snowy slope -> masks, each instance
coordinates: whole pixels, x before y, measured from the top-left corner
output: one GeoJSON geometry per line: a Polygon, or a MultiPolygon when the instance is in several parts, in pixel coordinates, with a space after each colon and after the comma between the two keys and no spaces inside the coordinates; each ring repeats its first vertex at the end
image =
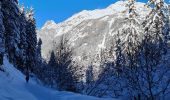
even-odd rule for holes
{"type": "MultiPolygon", "coordinates": [[[[4,63],[3,67],[5,71],[5,72],[0,71],[0,100],[101,100],[99,99],[94,97],[79,95],[81,94],[77,94],[65,92],[59,92],[45,87],[38,85],[32,78],[29,83],[26,83],[24,77],[24,75],[19,71],[12,66],[8,61],[6,57],[4,57],[4,63]]],[[[109,100],[110,99],[106,99],[104,100],[109,100]]],[[[103,100],[105,99],[101,99],[103,100]]]]}

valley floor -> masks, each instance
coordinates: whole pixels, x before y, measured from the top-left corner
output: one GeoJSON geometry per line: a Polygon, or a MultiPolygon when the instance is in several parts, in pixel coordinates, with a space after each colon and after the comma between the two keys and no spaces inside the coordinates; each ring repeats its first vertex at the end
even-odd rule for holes
{"type": "MultiPolygon", "coordinates": [[[[3,67],[5,71],[6,72],[0,71],[0,100],[101,100],[98,98],[92,97],[83,95],[66,92],[61,92],[54,90],[48,88],[40,85],[36,83],[34,79],[30,79],[29,83],[26,83],[25,79],[23,78],[25,77],[21,72],[16,69],[8,62],[7,58],[5,58],[3,67]]],[[[109,99],[105,98],[107,99],[101,99],[104,100],[112,100],[114,99],[109,99]]]]}

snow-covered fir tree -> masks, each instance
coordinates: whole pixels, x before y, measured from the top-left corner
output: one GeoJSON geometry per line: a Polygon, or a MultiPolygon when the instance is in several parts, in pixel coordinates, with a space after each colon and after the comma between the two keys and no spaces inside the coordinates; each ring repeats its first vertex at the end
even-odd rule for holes
{"type": "Polygon", "coordinates": [[[26,53],[27,45],[28,45],[26,41],[26,21],[25,10],[24,6],[21,6],[20,9],[20,14],[19,12],[20,16],[20,39],[19,48],[20,50],[19,59],[16,59],[19,61],[17,66],[22,66],[21,70],[22,69],[23,71],[26,66],[26,53]]]}
{"type": "Polygon", "coordinates": [[[168,55],[169,55],[167,42],[169,41],[168,37],[169,31],[169,22],[167,6],[163,0],[149,0],[148,4],[152,9],[151,11],[146,18],[145,22],[144,23],[144,38],[142,46],[142,53],[141,51],[143,61],[142,62],[141,66],[141,71],[139,71],[143,74],[139,77],[144,78],[144,80],[140,80],[141,83],[146,83],[144,84],[140,84],[142,88],[143,94],[145,97],[153,100],[154,99],[157,97],[164,98],[169,90],[170,83],[169,85],[170,79],[168,78],[170,78],[168,74],[170,71],[168,67],[169,66],[169,62],[168,59],[169,59],[168,55]],[[165,85],[162,87],[161,83],[165,85]]]}
{"type": "Polygon", "coordinates": [[[96,82],[93,82],[90,84],[91,86],[86,93],[88,95],[96,96],[98,97],[102,97],[106,95],[110,95],[112,97],[120,97],[118,96],[122,95],[122,89],[121,85],[120,81],[121,83],[120,79],[118,79],[115,73],[114,64],[114,62],[108,62],[110,61],[106,62],[103,66],[105,66],[101,73],[100,73],[98,77],[100,77],[96,80],[93,80],[96,82]]]}
{"type": "MultiPolygon", "coordinates": [[[[124,62],[124,59],[125,61],[122,49],[122,46],[120,37],[119,30],[116,37],[116,43],[115,50],[116,48],[115,53],[116,57],[115,61],[115,65],[116,73],[119,77],[119,74],[121,74],[123,69],[122,69],[124,65],[123,66],[124,62]]],[[[112,50],[113,50],[113,49],[112,48],[112,50]]]]}
{"type": "Polygon", "coordinates": [[[5,29],[5,49],[8,55],[10,62],[14,63],[15,65],[17,64],[17,60],[16,60],[19,56],[20,51],[18,47],[18,45],[20,42],[20,34],[19,27],[20,29],[19,12],[19,7],[18,9],[16,0],[3,0],[2,3],[2,12],[4,17],[3,18],[3,22],[5,29]]]}
{"type": "Polygon", "coordinates": [[[26,26],[26,35],[27,33],[26,38],[26,40],[28,45],[26,51],[27,58],[26,59],[26,64],[27,68],[31,70],[32,72],[33,70],[36,66],[37,68],[36,63],[37,58],[36,60],[36,54],[37,40],[36,25],[35,21],[33,8],[31,8],[31,9],[27,11],[26,15],[27,19],[26,26]]]}
{"type": "Polygon", "coordinates": [[[56,54],[55,54],[53,50],[51,53],[50,59],[48,63],[48,66],[46,76],[47,74],[47,81],[46,79],[47,84],[51,86],[51,87],[55,87],[58,88],[57,85],[58,79],[57,81],[58,78],[59,70],[57,62],[56,54]]]}
{"type": "Polygon", "coordinates": [[[137,53],[139,53],[139,49],[138,49],[140,45],[142,38],[142,28],[135,12],[135,5],[134,7],[135,0],[129,0],[128,4],[129,6],[129,14],[128,18],[124,20],[124,25],[119,29],[118,34],[120,34],[121,42],[118,44],[122,44],[122,52],[123,52],[125,56],[125,60],[126,64],[125,66],[127,66],[131,68],[136,67],[138,66],[134,65],[135,64],[135,60],[139,57],[137,57],[137,53]]]}
{"type": "Polygon", "coordinates": [[[93,66],[91,65],[87,67],[89,68],[86,70],[86,81],[85,88],[83,92],[85,93],[83,94],[88,94],[89,93],[89,89],[90,91],[94,84],[94,77],[93,66]]]}
{"type": "Polygon", "coordinates": [[[36,52],[37,56],[38,62],[42,62],[42,58],[41,51],[42,40],[40,39],[39,38],[37,45],[37,54],[36,52]]]}
{"type": "Polygon", "coordinates": [[[136,78],[135,76],[137,71],[135,70],[139,67],[140,63],[140,54],[142,41],[143,35],[143,30],[139,18],[138,20],[138,15],[136,12],[135,6],[136,0],[128,0],[127,4],[128,10],[127,18],[123,19],[122,25],[123,26],[119,28],[115,37],[116,38],[115,47],[115,55],[116,57],[114,66],[112,67],[113,71],[112,72],[116,74],[110,74],[111,76],[118,84],[115,84],[113,81],[112,84],[120,88],[114,88],[112,89],[118,91],[114,93],[114,96],[125,95],[123,94],[128,94],[132,97],[138,95],[138,89],[135,87],[138,87],[138,84],[136,84],[136,78]]]}
{"type": "Polygon", "coordinates": [[[5,52],[5,48],[4,39],[4,33],[5,31],[3,23],[3,19],[2,6],[2,1],[0,1],[0,65],[4,64],[3,63],[3,56],[5,52]]]}
{"type": "Polygon", "coordinates": [[[136,8],[135,10],[136,7],[135,6],[136,0],[125,0],[129,2],[126,4],[128,8],[129,16],[129,17],[133,17],[137,15],[136,10],[135,12],[136,8]]]}
{"type": "Polygon", "coordinates": [[[92,82],[94,81],[93,68],[93,66],[91,64],[86,71],[86,84],[88,85],[92,82]]]}
{"type": "MultiPolygon", "coordinates": [[[[168,4],[168,10],[169,22],[169,29],[168,32],[169,30],[168,40],[170,37],[170,1],[168,4]]],[[[168,44],[169,46],[169,43],[168,44]]]]}
{"type": "Polygon", "coordinates": [[[75,92],[76,90],[75,84],[76,82],[76,78],[74,76],[74,71],[75,71],[72,64],[72,51],[69,47],[67,43],[68,43],[68,40],[65,39],[63,35],[62,38],[61,38],[59,46],[58,45],[56,49],[57,65],[58,71],[57,75],[58,73],[57,77],[58,76],[57,80],[58,84],[57,82],[58,88],[60,90],[66,90],[75,92]]]}
{"type": "Polygon", "coordinates": [[[85,69],[84,68],[83,70],[84,66],[76,64],[76,63],[73,62],[75,61],[72,61],[70,69],[72,71],[70,71],[72,74],[73,80],[74,78],[74,83],[76,88],[76,92],[82,92],[85,86],[85,80],[84,82],[85,77],[83,76],[85,76],[84,71],[85,73],[85,69]]]}
{"type": "Polygon", "coordinates": [[[41,67],[43,67],[43,61],[45,60],[42,59],[41,50],[42,44],[42,40],[39,38],[36,49],[36,60],[37,58],[36,63],[37,68],[36,69],[39,70],[38,68],[41,67]]]}
{"type": "Polygon", "coordinates": [[[17,68],[23,72],[26,68],[28,73],[28,66],[30,66],[31,67],[36,64],[36,52],[37,40],[36,33],[35,18],[34,20],[32,9],[29,13],[28,12],[26,17],[24,6],[23,8],[23,6],[19,8],[18,0],[4,0],[0,1],[0,33],[1,31],[0,38],[0,59],[2,64],[3,60],[3,58],[2,60],[4,54],[8,57],[9,61],[17,68]],[[27,60],[29,59],[30,60],[31,59],[32,61],[30,62],[27,60]],[[29,65],[28,65],[28,61],[29,63],[29,65]],[[34,52],[29,52],[32,51],[34,52]]]}

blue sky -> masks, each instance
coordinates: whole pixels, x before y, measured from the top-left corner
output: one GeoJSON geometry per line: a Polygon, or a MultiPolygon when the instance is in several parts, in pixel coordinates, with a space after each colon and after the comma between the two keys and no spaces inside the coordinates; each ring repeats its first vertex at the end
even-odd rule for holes
{"type": "MultiPolygon", "coordinates": [[[[105,8],[111,4],[115,3],[118,0],[19,0],[19,3],[25,5],[25,7],[29,7],[32,6],[35,10],[35,16],[38,28],[41,28],[47,20],[53,20],[57,23],[61,22],[65,20],[70,17],[76,13],[77,13],[83,10],[89,10],[105,8]]],[[[148,0],[137,0],[141,2],[145,2],[148,0]]]]}

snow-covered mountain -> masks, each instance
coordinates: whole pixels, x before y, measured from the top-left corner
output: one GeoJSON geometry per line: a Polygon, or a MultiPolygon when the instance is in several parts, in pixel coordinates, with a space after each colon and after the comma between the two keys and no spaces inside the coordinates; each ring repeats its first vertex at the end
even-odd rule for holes
{"type": "MultiPolygon", "coordinates": [[[[78,100],[76,99],[85,100],[101,100],[98,98],[87,96],[83,96],[83,95],[66,92],[60,92],[46,87],[42,86],[35,81],[35,79],[30,79],[29,83],[26,83],[25,78],[25,76],[19,71],[14,67],[13,66],[13,65],[9,63],[8,59],[5,56],[4,61],[4,65],[2,66],[0,66],[0,68],[4,70],[5,71],[0,71],[0,91],[0,100],[78,100]]],[[[110,99],[101,99],[104,100],[112,100],[110,99]]],[[[113,100],[113,98],[111,99],[113,100]]]]}
{"type": "MultiPolygon", "coordinates": [[[[100,59],[100,55],[101,51],[109,49],[113,44],[114,46],[114,39],[116,33],[117,35],[117,30],[122,27],[123,23],[123,22],[128,15],[128,7],[126,6],[126,2],[122,1],[119,1],[115,3],[104,9],[98,9],[89,11],[85,10],[79,13],[74,15],[70,18],[65,21],[60,23],[56,23],[53,21],[47,21],[43,27],[39,30],[38,31],[38,37],[41,38],[43,42],[42,47],[42,56],[48,61],[50,56],[50,52],[56,48],[56,43],[57,45],[60,41],[62,34],[68,40],[71,47],[73,47],[73,60],[74,60],[80,65],[86,65],[86,66],[92,62],[96,62],[97,63],[100,59]]],[[[139,21],[143,21],[141,20],[148,14],[149,8],[146,7],[144,3],[137,2],[135,5],[137,10],[138,16],[139,21]]]]}

